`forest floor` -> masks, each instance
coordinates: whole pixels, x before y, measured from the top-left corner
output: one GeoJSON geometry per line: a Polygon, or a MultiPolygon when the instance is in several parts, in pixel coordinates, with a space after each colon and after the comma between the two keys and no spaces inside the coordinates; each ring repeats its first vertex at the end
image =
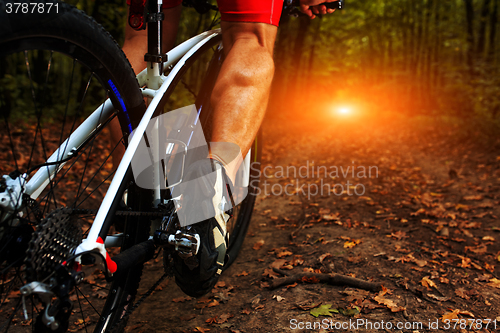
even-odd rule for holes
{"type": "MultiPolygon", "coordinates": [[[[406,119],[343,117],[325,114],[314,119],[305,117],[268,117],[263,124],[264,143],[261,185],[249,231],[237,260],[221,277],[215,288],[204,297],[197,299],[184,295],[172,279],[165,280],[131,316],[125,332],[301,332],[306,331],[329,332],[494,332],[500,328],[500,227],[498,223],[500,196],[500,142],[485,138],[481,133],[467,133],[455,126],[406,119]],[[378,290],[368,290],[344,284],[329,284],[323,278],[331,273],[372,282],[378,290]]],[[[105,283],[101,272],[86,277],[82,288],[92,302],[103,303],[107,293],[98,286],[105,283]]],[[[140,291],[145,292],[163,273],[162,258],[146,263],[140,291]]],[[[85,332],[83,318],[70,325],[70,332],[85,332]]],[[[15,321],[13,332],[28,332],[29,328],[15,321]]],[[[96,314],[89,319],[93,325],[98,319],[96,314]]],[[[84,310],[91,307],[83,301],[84,310]]]]}
{"type": "MultiPolygon", "coordinates": [[[[500,195],[500,156],[497,145],[481,145],[472,135],[466,140],[454,126],[424,126],[422,122],[339,118],[325,116],[319,119],[269,119],[265,121],[264,132],[263,175],[250,228],[238,259],[223,275],[213,291],[199,299],[186,297],[171,279],[163,283],[144,305],[138,308],[129,322],[127,332],[299,332],[312,330],[322,332],[341,330],[348,332],[493,332],[500,328],[500,227],[498,223],[500,195]],[[283,277],[273,267],[293,276],[303,272],[342,274],[383,285],[381,291],[369,291],[345,285],[331,285],[310,277],[273,288],[283,277]]],[[[161,260],[156,261],[143,279],[151,283],[162,274],[161,260]]]]}

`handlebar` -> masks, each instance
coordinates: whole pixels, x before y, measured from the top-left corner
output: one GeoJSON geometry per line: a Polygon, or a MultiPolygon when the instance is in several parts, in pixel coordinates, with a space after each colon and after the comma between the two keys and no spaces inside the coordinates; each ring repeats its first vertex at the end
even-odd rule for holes
{"type": "MultiPolygon", "coordinates": [[[[331,9],[339,9],[339,10],[343,9],[344,5],[344,0],[340,0],[332,2],[327,2],[320,4],[326,6],[326,8],[331,9]]],[[[297,7],[300,6],[300,0],[285,0],[286,5],[289,6],[293,6],[297,7]]]]}
{"type": "MultiPolygon", "coordinates": [[[[136,30],[141,30],[146,28],[147,17],[146,0],[131,0],[131,5],[129,11],[129,25],[136,30]]],[[[198,13],[203,14],[211,10],[218,10],[217,6],[212,5],[207,1],[183,0],[182,4],[186,7],[194,7],[198,13]]],[[[300,6],[300,0],[284,0],[283,7],[283,14],[297,17],[300,15],[306,15],[296,8],[300,6]]],[[[344,0],[337,0],[339,1],[321,3],[329,9],[338,9],[340,10],[344,8],[344,0]]]]}
{"type": "MultiPolygon", "coordinates": [[[[307,15],[301,12],[298,8],[300,5],[300,0],[285,0],[283,6],[283,15],[288,15],[296,17],[303,16],[307,16],[307,15]]],[[[338,9],[340,10],[344,8],[344,0],[338,0],[340,1],[328,2],[323,3],[320,5],[324,5],[329,9],[338,9]]]]}

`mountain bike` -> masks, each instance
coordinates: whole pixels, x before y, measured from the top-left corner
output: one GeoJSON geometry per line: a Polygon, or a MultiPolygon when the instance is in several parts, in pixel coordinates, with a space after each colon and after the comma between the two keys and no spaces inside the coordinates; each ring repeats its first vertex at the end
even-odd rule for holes
{"type": "MultiPolygon", "coordinates": [[[[189,150],[196,150],[204,145],[192,141],[194,131],[201,126],[204,142],[210,142],[211,114],[210,96],[224,57],[220,29],[209,30],[186,41],[167,53],[160,46],[161,9],[156,0],[149,0],[129,23],[148,25],[148,67],[136,77],[119,46],[103,28],[82,12],[62,2],[47,0],[34,2],[0,0],[0,111],[2,126],[0,197],[0,331],[60,332],[82,330],[98,332],[123,332],[129,315],[167,276],[176,275],[172,254],[196,255],[200,239],[189,228],[178,225],[179,197],[174,198],[172,188],[182,182],[184,162],[190,158],[189,150]],[[141,175],[151,180],[152,186],[140,186],[133,164],[139,150],[151,153],[156,144],[148,132],[154,119],[177,112],[177,117],[165,126],[172,135],[161,145],[162,163],[155,163],[141,175]],[[165,274],[136,302],[136,296],[144,264],[162,251],[165,274]],[[127,147],[118,167],[114,169],[111,157],[121,144],[127,147]],[[122,135],[117,139],[110,128],[118,120],[122,135]],[[182,167],[168,176],[166,170],[172,163],[182,167]],[[99,283],[93,278],[97,274],[104,274],[106,283],[99,283]]],[[[260,132],[251,150],[244,158],[239,189],[249,193],[233,210],[227,227],[229,236],[224,269],[234,261],[240,249],[250,221],[259,180],[262,140],[260,132]]],[[[197,10],[217,9],[204,3],[197,10]]]]}

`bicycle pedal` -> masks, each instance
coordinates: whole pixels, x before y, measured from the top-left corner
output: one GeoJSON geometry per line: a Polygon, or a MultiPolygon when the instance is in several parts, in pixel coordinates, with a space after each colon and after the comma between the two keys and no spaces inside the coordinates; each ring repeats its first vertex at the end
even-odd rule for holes
{"type": "Polygon", "coordinates": [[[175,234],[174,234],[160,230],[157,230],[155,233],[153,238],[156,244],[160,246],[169,246],[173,248],[181,257],[186,258],[194,256],[198,253],[200,245],[200,236],[197,234],[188,233],[177,230],[175,234]]]}

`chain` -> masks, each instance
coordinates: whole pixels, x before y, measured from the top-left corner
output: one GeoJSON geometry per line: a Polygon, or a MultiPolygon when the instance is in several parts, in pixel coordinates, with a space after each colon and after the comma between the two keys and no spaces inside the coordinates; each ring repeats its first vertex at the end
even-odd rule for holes
{"type": "Polygon", "coordinates": [[[121,323],[127,320],[130,315],[146,300],[146,298],[150,296],[164,279],[170,275],[168,273],[164,273],[148,291],[142,295],[140,299],[131,307],[130,307],[125,313],[109,330],[111,332],[121,323]]]}
{"type": "MultiPolygon", "coordinates": [[[[167,215],[169,214],[164,211],[151,212],[139,211],[117,211],[116,210],[115,215],[124,216],[137,216],[158,217],[162,217],[167,215]]],[[[94,209],[81,209],[63,208],[69,210],[74,214],[86,214],[93,215],[97,214],[98,210],[94,209]]]]}

